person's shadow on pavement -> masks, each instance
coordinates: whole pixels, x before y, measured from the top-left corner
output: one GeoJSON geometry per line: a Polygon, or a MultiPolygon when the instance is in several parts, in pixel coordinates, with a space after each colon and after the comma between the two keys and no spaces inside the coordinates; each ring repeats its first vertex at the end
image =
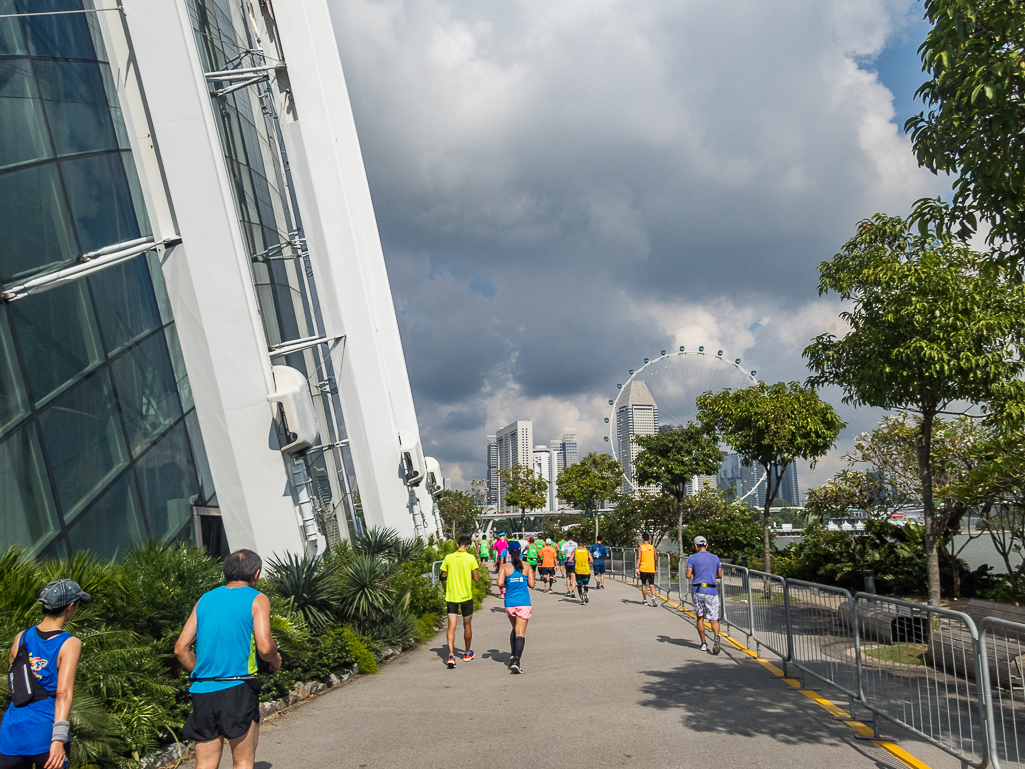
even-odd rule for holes
{"type": "Polygon", "coordinates": [[[504,652],[497,649],[490,649],[482,655],[483,660],[489,658],[506,666],[511,656],[511,652],[504,652]]]}

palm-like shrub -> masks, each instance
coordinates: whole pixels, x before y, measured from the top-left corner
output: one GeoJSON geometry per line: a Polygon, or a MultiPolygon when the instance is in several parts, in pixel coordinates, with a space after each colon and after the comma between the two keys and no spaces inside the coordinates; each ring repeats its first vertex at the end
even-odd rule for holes
{"type": "Polygon", "coordinates": [[[394,557],[397,548],[402,540],[395,529],[374,527],[366,530],[361,536],[354,539],[352,543],[353,550],[358,554],[381,558],[389,558],[394,557]]]}
{"type": "Polygon", "coordinates": [[[396,572],[395,564],[368,554],[360,554],[353,557],[349,562],[339,566],[336,574],[339,608],[339,615],[355,623],[377,622],[387,612],[394,600],[394,589],[390,584],[396,572]]]}
{"type": "Polygon", "coordinates": [[[393,548],[392,554],[395,561],[401,564],[421,559],[425,552],[425,546],[422,539],[414,537],[412,538],[398,539],[393,548]]]}
{"type": "Polygon", "coordinates": [[[335,619],[335,611],[338,601],[337,589],[331,577],[331,567],[319,556],[304,554],[301,558],[290,553],[282,559],[269,560],[267,580],[271,590],[286,601],[288,606],[302,617],[308,626],[315,631],[322,629],[335,619]]]}

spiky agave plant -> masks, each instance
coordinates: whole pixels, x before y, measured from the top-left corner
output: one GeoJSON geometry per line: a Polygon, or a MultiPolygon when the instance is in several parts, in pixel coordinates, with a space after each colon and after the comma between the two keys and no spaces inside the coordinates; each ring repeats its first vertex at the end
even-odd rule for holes
{"type": "Polygon", "coordinates": [[[312,630],[317,631],[334,621],[338,598],[336,584],[331,578],[332,568],[320,557],[307,553],[300,557],[288,552],[283,558],[268,560],[267,583],[274,592],[285,600],[291,609],[300,615],[312,630]]]}
{"type": "Polygon", "coordinates": [[[339,612],[342,619],[357,623],[376,622],[384,615],[395,600],[394,589],[390,584],[397,568],[392,563],[368,554],[361,554],[354,557],[350,562],[340,566],[335,577],[338,592],[339,612]]]}
{"type": "Polygon", "coordinates": [[[393,559],[401,563],[418,560],[425,552],[424,540],[414,537],[412,538],[402,538],[398,539],[392,550],[393,559]]]}
{"type": "Polygon", "coordinates": [[[392,558],[401,539],[397,531],[391,528],[374,527],[366,530],[362,536],[353,539],[353,549],[356,553],[379,558],[392,558]]]}

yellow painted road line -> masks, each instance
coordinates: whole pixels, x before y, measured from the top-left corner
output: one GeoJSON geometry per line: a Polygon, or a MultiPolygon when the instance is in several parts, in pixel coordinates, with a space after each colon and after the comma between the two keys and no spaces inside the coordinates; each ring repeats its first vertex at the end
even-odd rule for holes
{"type": "MultiPolygon", "coordinates": [[[[721,632],[720,636],[736,648],[751,657],[774,675],[779,678],[831,714],[844,720],[846,724],[862,735],[870,736],[874,733],[872,728],[859,721],[849,720],[848,713],[814,692],[800,688],[800,681],[784,676],[784,671],[768,660],[761,657],[741,643],[727,634],[721,632]]],[[[886,740],[876,739],[874,743],[913,769],[933,769],[894,743],[886,740]]],[[[696,620],[696,614],[668,598],[668,594],[664,601],[696,620]]]]}

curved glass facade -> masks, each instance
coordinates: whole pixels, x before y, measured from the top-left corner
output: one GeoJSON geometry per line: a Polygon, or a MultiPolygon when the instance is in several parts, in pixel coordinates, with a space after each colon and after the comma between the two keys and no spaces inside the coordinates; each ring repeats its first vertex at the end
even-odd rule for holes
{"type": "MultiPolygon", "coordinates": [[[[52,289],[0,304],[0,489],[0,547],[16,544],[35,554],[64,554],[85,548],[107,558],[150,538],[168,540],[181,536],[191,521],[192,505],[217,505],[157,254],[150,252],[52,289]]],[[[4,215],[0,240],[0,290],[75,263],[84,254],[149,235],[151,230],[109,67],[92,13],[0,18],[0,209],[4,215]]],[[[84,9],[81,0],[0,0],[0,15],[84,9]]]]}

